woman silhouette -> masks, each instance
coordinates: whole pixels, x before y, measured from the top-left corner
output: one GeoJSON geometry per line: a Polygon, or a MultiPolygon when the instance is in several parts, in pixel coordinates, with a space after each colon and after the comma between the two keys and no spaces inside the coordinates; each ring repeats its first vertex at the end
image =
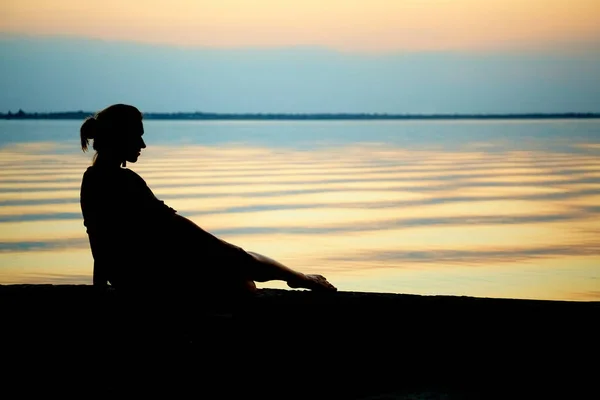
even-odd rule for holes
{"type": "Polygon", "coordinates": [[[93,149],[97,151],[93,159],[93,165],[87,168],[82,179],[80,200],[83,217],[94,261],[94,285],[104,286],[108,282],[116,288],[133,289],[152,288],[159,284],[177,291],[188,289],[225,293],[243,293],[256,291],[255,281],[283,280],[292,288],[305,288],[314,290],[335,291],[335,287],[320,275],[307,275],[293,270],[265,256],[244,250],[210,234],[157,199],[141,177],[130,169],[125,168],[126,162],[135,163],[146,146],[143,137],[142,113],[131,105],[115,104],[86,119],[80,129],[82,151],[88,151],[89,140],[93,140],[93,149]]]}

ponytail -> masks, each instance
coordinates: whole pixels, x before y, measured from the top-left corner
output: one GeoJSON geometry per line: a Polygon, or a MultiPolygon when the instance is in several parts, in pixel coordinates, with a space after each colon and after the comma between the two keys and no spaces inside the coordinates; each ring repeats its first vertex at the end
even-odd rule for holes
{"type": "Polygon", "coordinates": [[[80,129],[81,145],[83,153],[84,152],[88,151],[89,141],[95,139],[97,135],[98,125],[98,120],[93,116],[89,116],[91,117],[86,118],[80,129]]]}

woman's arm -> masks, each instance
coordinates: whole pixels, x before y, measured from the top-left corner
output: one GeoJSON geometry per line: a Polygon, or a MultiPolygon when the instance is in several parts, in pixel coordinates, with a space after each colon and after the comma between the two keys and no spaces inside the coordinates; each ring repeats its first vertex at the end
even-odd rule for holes
{"type": "Polygon", "coordinates": [[[101,262],[94,261],[93,268],[93,285],[95,288],[102,289],[108,286],[108,277],[107,272],[105,268],[101,262]]]}

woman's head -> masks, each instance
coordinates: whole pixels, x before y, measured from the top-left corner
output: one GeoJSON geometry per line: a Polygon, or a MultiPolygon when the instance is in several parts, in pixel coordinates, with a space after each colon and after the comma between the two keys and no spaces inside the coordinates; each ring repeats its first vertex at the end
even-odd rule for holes
{"type": "Polygon", "coordinates": [[[93,140],[93,149],[97,151],[96,155],[105,154],[124,163],[125,161],[136,162],[140,154],[141,149],[146,147],[142,137],[143,133],[142,114],[138,109],[130,105],[120,104],[116,104],[108,107],[85,120],[80,129],[81,145],[84,152],[88,150],[89,140],[93,140]]]}

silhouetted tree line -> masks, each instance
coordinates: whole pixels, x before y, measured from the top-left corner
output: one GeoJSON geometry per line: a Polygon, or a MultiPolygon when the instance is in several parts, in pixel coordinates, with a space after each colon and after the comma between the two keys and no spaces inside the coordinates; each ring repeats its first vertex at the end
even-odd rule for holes
{"type": "MultiPolygon", "coordinates": [[[[510,114],[398,114],[376,113],[269,113],[216,113],[194,112],[156,113],[144,113],[144,119],[169,120],[412,120],[443,119],[535,119],[586,118],[600,118],[600,113],[578,113],[574,112],[564,113],[532,113],[510,114]]],[[[10,111],[6,113],[0,113],[0,119],[50,119],[61,120],[70,119],[81,120],[95,113],[83,111],[53,112],[44,113],[26,112],[20,109],[15,114],[10,111]]]]}

